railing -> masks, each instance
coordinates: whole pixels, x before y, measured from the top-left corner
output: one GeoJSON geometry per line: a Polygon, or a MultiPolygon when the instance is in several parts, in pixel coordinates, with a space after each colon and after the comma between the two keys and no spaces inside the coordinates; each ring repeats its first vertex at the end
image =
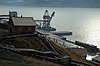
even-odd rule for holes
{"type": "Polygon", "coordinates": [[[65,42],[61,40],[59,40],[55,38],[48,37],[48,39],[52,41],[57,44],[57,45],[62,47],[65,48],[66,48],[65,42]]]}

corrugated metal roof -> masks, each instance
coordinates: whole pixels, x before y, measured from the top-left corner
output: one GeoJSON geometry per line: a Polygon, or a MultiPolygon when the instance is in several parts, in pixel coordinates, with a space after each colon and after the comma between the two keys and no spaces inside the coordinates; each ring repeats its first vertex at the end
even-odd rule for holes
{"type": "Polygon", "coordinates": [[[12,20],[15,26],[36,26],[36,24],[33,18],[34,17],[12,17],[12,20]]]}

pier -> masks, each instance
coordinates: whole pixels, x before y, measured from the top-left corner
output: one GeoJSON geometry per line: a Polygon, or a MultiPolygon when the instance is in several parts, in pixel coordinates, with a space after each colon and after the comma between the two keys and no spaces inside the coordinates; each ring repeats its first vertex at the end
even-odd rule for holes
{"type": "Polygon", "coordinates": [[[46,35],[47,38],[56,43],[58,43],[58,45],[64,48],[84,48],[77,45],[75,45],[64,40],[60,39],[60,36],[55,35],[49,32],[42,30],[37,30],[37,32],[42,34],[46,35]]]}
{"type": "Polygon", "coordinates": [[[42,30],[37,30],[37,33],[39,33],[43,34],[46,38],[50,40],[59,46],[65,48],[67,48],[73,52],[81,56],[86,57],[87,53],[87,50],[84,48],[80,46],[73,44],[73,42],[70,42],[67,40],[60,39],[60,36],[55,35],[49,32],[42,30]],[[79,52],[76,52],[77,51],[79,52]]]}
{"type": "Polygon", "coordinates": [[[72,32],[66,31],[51,31],[52,34],[60,36],[68,36],[72,35],[72,32]]]}

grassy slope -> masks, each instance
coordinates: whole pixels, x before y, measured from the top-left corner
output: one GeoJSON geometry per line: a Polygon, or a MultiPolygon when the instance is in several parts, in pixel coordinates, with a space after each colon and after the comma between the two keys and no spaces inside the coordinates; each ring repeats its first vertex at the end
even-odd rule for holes
{"type": "Polygon", "coordinates": [[[76,61],[82,62],[86,64],[88,64],[92,66],[96,66],[93,64],[89,61],[82,57],[81,57],[78,55],[72,52],[67,48],[66,49],[56,45],[57,44],[53,44],[53,45],[58,52],[64,55],[67,55],[72,59],[76,61]]]}
{"type": "MultiPolygon", "coordinates": [[[[26,37],[22,38],[18,37],[19,38],[12,39],[8,40],[10,39],[4,41],[4,43],[9,44],[11,44],[15,46],[15,47],[22,48],[30,48],[41,51],[47,51],[45,47],[42,45],[42,41],[38,38],[34,37],[26,37]]],[[[72,52],[68,49],[63,48],[58,46],[55,44],[53,44],[54,48],[60,53],[64,55],[67,55],[71,57],[71,59],[78,61],[83,62],[92,66],[96,66],[94,65],[90,62],[85,59],[86,58],[81,57],[76,54],[72,52]]],[[[34,59],[30,58],[26,58],[29,60],[35,62],[34,59]]],[[[39,62],[40,64],[40,61],[39,62]]],[[[42,61],[41,60],[41,62],[42,62],[42,61]]]]}
{"type": "MultiPolygon", "coordinates": [[[[5,45],[8,44],[13,45],[18,48],[30,48],[41,51],[47,51],[43,45],[42,46],[42,41],[39,39],[35,37],[34,38],[32,37],[27,37],[29,38],[26,37],[22,38],[18,37],[19,38],[7,39],[2,41],[4,45],[5,43],[5,45]]],[[[21,66],[25,65],[30,66],[61,66],[61,65],[51,62],[49,62],[38,59],[26,56],[23,56],[23,60],[25,60],[27,62],[32,62],[28,64],[26,62],[26,64],[24,63],[20,63],[8,60],[7,61],[5,57],[5,60],[3,58],[2,60],[0,59],[1,62],[3,60],[5,62],[6,60],[7,63],[0,63],[0,66],[14,66],[14,64],[17,66],[21,66]],[[32,63],[33,63],[33,64],[32,65],[32,63]]],[[[19,58],[19,60],[20,60],[20,59],[19,58]]]]}
{"type": "Polygon", "coordinates": [[[33,38],[34,37],[26,38],[27,37],[22,38],[18,37],[19,38],[12,39],[8,39],[3,41],[3,43],[8,44],[9,44],[13,45],[18,48],[22,48],[33,49],[41,51],[47,51],[45,47],[43,45],[41,40],[35,37],[33,38]]]}
{"type": "Polygon", "coordinates": [[[35,66],[61,66],[61,65],[54,63],[46,61],[45,61],[38,59],[26,56],[24,56],[24,59],[31,62],[35,63],[35,66]]]}

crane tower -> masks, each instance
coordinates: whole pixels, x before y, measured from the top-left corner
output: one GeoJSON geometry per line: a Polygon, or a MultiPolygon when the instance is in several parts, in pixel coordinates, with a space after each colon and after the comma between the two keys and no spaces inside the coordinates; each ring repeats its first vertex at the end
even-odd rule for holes
{"type": "Polygon", "coordinates": [[[45,12],[43,16],[43,26],[41,27],[46,27],[44,28],[50,27],[50,23],[52,19],[53,15],[54,17],[55,12],[52,13],[50,17],[48,10],[45,10],[45,12]]]}
{"type": "Polygon", "coordinates": [[[36,25],[38,26],[37,29],[40,29],[48,31],[56,31],[56,28],[51,27],[50,24],[51,21],[55,13],[54,11],[50,16],[48,10],[45,10],[45,12],[43,16],[43,19],[41,20],[35,20],[35,22],[40,23],[36,25]]]}

